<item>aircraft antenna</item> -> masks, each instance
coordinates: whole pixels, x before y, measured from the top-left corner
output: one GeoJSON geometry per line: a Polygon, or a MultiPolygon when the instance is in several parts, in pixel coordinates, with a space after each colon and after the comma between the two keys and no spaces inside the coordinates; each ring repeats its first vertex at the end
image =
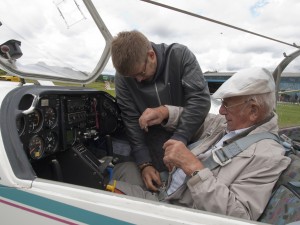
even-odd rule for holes
{"type": "Polygon", "coordinates": [[[297,48],[300,48],[300,46],[296,45],[295,43],[291,44],[286,42],[275,39],[267,36],[256,33],[248,30],[231,25],[223,22],[206,17],[200,15],[187,11],[177,8],[167,5],[150,0],[139,0],[142,1],[152,4],[165,8],[172,10],[188,15],[195,17],[212,22],[220,25],[229,27],[233,29],[234,29],[254,35],[267,39],[277,42],[287,45],[297,48]]]}
{"type": "Polygon", "coordinates": [[[86,18],[79,5],[76,1],[77,0],[70,1],[62,0],[58,2],[53,1],[53,2],[58,10],[66,25],[68,29],[72,26],[81,21],[85,19],[87,19],[86,18]],[[76,9],[78,10],[80,14],[78,14],[76,13],[76,9]],[[69,2],[74,2],[74,6],[73,4],[69,2]],[[76,8],[73,7],[77,6],[76,7],[76,8]]]}
{"type": "Polygon", "coordinates": [[[81,14],[84,20],[85,19],[86,19],[85,15],[84,14],[80,8],[79,4],[75,1],[77,0],[74,0],[74,2],[81,14]]]}
{"type": "Polygon", "coordinates": [[[69,26],[63,14],[57,4],[56,7],[58,10],[65,23],[67,27],[68,29],[69,27],[69,26]]]}

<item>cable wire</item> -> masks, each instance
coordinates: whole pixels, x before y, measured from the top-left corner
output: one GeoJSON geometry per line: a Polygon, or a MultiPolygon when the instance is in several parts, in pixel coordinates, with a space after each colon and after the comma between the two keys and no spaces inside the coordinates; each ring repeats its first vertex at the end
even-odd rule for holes
{"type": "Polygon", "coordinates": [[[167,5],[153,1],[149,0],[139,0],[142,1],[152,4],[165,8],[172,10],[188,15],[195,17],[212,22],[220,25],[225,26],[244,32],[267,39],[277,42],[287,45],[297,48],[300,48],[300,46],[296,45],[295,43],[291,44],[280,40],[276,39],[263,35],[257,33],[241,28],[235,26],[219,21],[206,17],[190,12],[177,8],[167,5]]]}

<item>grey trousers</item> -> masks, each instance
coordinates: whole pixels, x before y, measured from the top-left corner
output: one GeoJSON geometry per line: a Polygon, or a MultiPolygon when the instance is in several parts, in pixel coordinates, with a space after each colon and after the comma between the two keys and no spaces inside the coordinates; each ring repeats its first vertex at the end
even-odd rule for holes
{"type": "Polygon", "coordinates": [[[141,176],[140,170],[139,169],[134,162],[125,162],[123,163],[117,164],[114,168],[113,173],[112,180],[110,183],[111,185],[115,179],[116,181],[116,188],[118,189],[127,195],[155,201],[158,201],[158,197],[156,193],[152,192],[146,190],[146,187],[141,176]]]}

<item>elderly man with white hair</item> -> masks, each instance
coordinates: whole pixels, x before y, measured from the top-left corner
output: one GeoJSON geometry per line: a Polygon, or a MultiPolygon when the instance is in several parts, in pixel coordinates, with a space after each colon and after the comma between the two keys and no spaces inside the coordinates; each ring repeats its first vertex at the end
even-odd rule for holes
{"type": "MultiPolygon", "coordinates": [[[[128,163],[118,165],[115,169],[114,179],[118,180],[115,184],[116,189],[128,195],[159,201],[246,219],[257,220],[262,213],[271,195],[273,188],[281,173],[290,164],[290,159],[284,155],[285,151],[276,138],[278,134],[277,116],[274,111],[275,105],[275,84],[272,76],[265,68],[252,68],[239,71],[230,78],[212,95],[222,101],[218,115],[208,115],[198,133],[198,141],[187,148],[181,141],[169,140],[164,144],[164,162],[170,170],[169,177],[166,187],[160,187],[160,192],[154,193],[145,190],[140,176],[136,171],[137,176],[133,177],[132,173],[138,169],[134,164],[128,163]],[[258,140],[252,137],[259,137],[258,140]]],[[[151,111],[144,121],[140,121],[142,127],[144,122],[150,125],[164,123],[165,128],[175,128],[182,108],[171,106],[163,106],[151,111]]]]}

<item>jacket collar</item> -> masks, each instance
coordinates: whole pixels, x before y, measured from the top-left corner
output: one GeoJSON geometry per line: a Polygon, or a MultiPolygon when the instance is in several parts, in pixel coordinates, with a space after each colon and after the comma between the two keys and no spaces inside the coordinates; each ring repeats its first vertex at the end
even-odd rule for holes
{"type": "MultiPolygon", "coordinates": [[[[276,113],[273,113],[272,115],[268,117],[264,120],[248,129],[236,136],[226,141],[226,143],[230,143],[242,137],[252,134],[260,133],[268,131],[277,135],[278,133],[278,128],[277,121],[278,117],[276,113]]],[[[252,146],[247,149],[239,154],[238,156],[241,157],[250,157],[254,154],[255,146],[252,146]]]]}
{"type": "Polygon", "coordinates": [[[274,127],[274,121],[271,123],[270,123],[273,118],[275,117],[275,113],[272,113],[272,114],[260,122],[241,132],[232,138],[229,139],[224,142],[225,146],[227,144],[233,143],[232,142],[246,136],[251,133],[252,134],[261,132],[266,131],[270,131],[271,128],[270,125],[273,124],[272,127],[274,127]]]}
{"type": "Polygon", "coordinates": [[[165,52],[165,50],[167,46],[164,44],[156,44],[152,42],[151,43],[152,47],[156,55],[157,62],[157,66],[156,71],[152,80],[153,81],[155,81],[159,75],[160,74],[161,74],[164,69],[165,61],[165,56],[164,58],[165,52]]]}

